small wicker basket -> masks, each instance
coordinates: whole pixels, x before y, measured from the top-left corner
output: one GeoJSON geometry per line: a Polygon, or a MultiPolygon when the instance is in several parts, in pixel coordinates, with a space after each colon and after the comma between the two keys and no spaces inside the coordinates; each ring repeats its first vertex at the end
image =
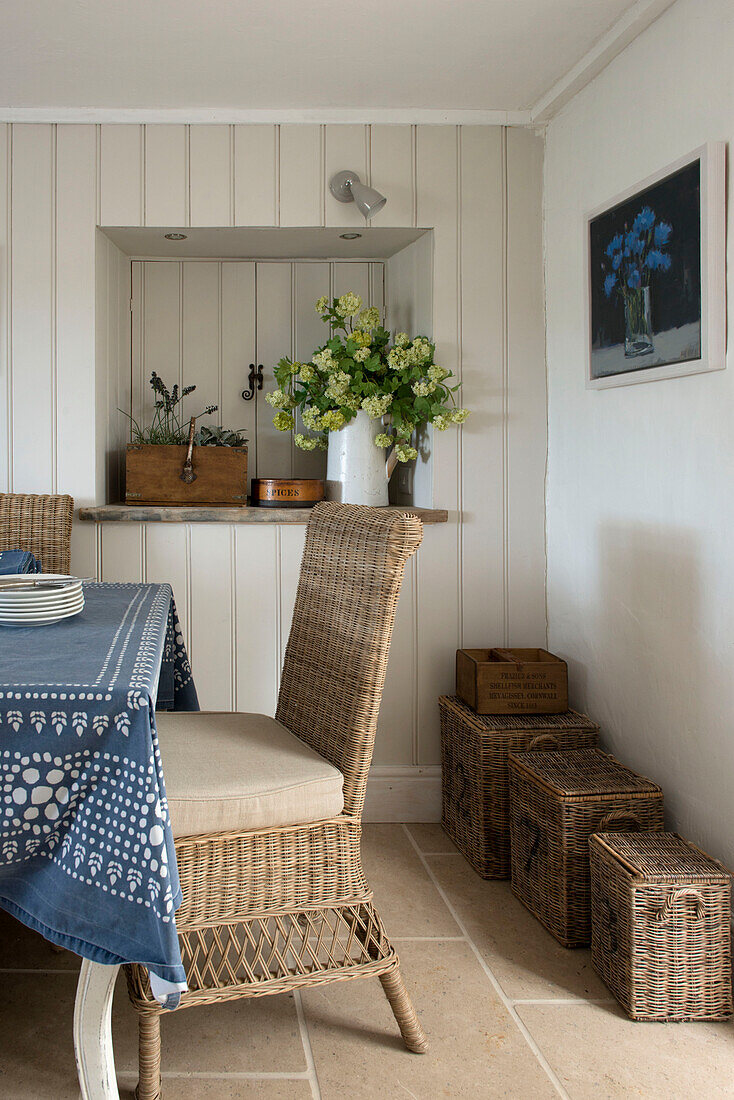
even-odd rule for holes
{"type": "Polygon", "coordinates": [[[731,877],[723,866],[674,833],[598,834],[590,838],[592,898],[592,957],[595,968],[630,1017],[639,1020],[722,1020],[732,1015],[731,940],[731,877]]]}
{"type": "Polygon", "coordinates": [[[532,747],[564,749],[578,749],[596,745],[599,728],[584,715],[572,711],[549,715],[481,716],[456,697],[441,697],[439,701],[442,751],[442,823],[445,830],[479,875],[488,878],[510,878],[509,786],[507,760],[509,752],[526,750],[532,747]]]}
{"type": "Polygon", "coordinates": [[[602,830],[663,830],[663,794],[660,787],[598,750],[586,749],[567,753],[545,752],[512,754],[509,759],[511,803],[512,890],[564,947],[589,945],[591,938],[590,873],[588,847],[590,834],[602,830]]]}

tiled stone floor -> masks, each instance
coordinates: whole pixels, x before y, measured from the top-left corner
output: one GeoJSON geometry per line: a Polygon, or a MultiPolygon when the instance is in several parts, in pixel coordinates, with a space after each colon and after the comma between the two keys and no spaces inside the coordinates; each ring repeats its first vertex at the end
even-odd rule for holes
{"type": "MultiPolygon", "coordinates": [[[[309,1100],[372,1100],[378,1098],[429,1100],[450,1097],[595,1100],[688,1100],[693,1094],[709,1100],[734,1097],[734,1024],[636,1024],[625,1018],[593,971],[588,950],[564,951],[512,896],[508,883],[481,881],[436,825],[367,825],[364,838],[365,865],[388,929],[399,950],[405,978],[432,1046],[425,1057],[405,1052],[378,980],[335,983],[290,996],[246,1000],[167,1016],[163,1028],[164,1100],[309,1100]]],[[[72,1012],[78,962],[73,955],[53,953],[47,943],[0,911],[0,1097],[10,1100],[78,1100],[72,1045],[72,1012]]],[[[134,1016],[121,984],[114,1008],[114,1036],[121,1100],[131,1100],[135,1081],[136,1035],[134,1016]]]]}

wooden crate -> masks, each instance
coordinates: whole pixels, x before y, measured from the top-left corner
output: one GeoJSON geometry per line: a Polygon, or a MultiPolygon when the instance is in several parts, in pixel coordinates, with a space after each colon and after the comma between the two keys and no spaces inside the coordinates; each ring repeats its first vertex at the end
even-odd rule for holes
{"type": "Polygon", "coordinates": [[[510,878],[510,845],[508,752],[525,750],[536,745],[543,748],[574,749],[592,747],[598,740],[598,727],[584,715],[569,710],[565,714],[536,716],[479,716],[457,697],[441,697],[439,701],[442,755],[442,823],[445,830],[479,875],[488,878],[510,878]]]}
{"type": "Polygon", "coordinates": [[[599,750],[587,749],[569,752],[512,753],[509,758],[512,891],[564,947],[587,946],[591,940],[589,837],[597,831],[663,830],[663,792],[658,785],[637,774],[599,750]]]}
{"type": "Polygon", "coordinates": [[[568,711],[568,679],[566,662],[543,649],[516,648],[512,649],[493,648],[489,649],[459,649],[456,655],[456,691],[458,696],[479,714],[539,714],[562,713],[568,711]]]}
{"type": "Polygon", "coordinates": [[[595,968],[630,1017],[640,1020],[721,1020],[732,1016],[731,935],[731,877],[725,867],[676,834],[658,833],[596,834],[590,840],[592,916],[592,960],[595,968]]]}
{"type": "Polygon", "coordinates": [[[247,502],[247,447],[194,447],[192,453],[194,480],[187,484],[181,477],[188,450],[187,445],[147,445],[129,444],[126,449],[126,504],[206,505],[219,504],[246,506],[247,502]]]}

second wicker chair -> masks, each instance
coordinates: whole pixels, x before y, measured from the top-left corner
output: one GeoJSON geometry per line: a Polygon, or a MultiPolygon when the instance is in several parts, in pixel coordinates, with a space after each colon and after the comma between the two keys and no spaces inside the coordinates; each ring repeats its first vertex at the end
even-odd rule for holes
{"type": "MultiPolygon", "coordinates": [[[[307,984],[378,975],[409,1051],[424,1053],[428,1045],[400,975],[398,958],[385,933],[362,868],[360,851],[361,819],[396,606],[406,561],[421,543],[422,526],[418,518],[397,512],[321,503],[310,517],[276,716],[202,714],[159,716],[158,730],[183,896],[176,920],[189,988],[179,1008],[239,997],[283,993],[307,984]]],[[[139,1100],[158,1100],[160,1089],[160,1004],[152,997],[147,971],[138,965],[127,968],[129,994],[139,1016],[140,1050],[139,1100]]]]}
{"type": "Polygon", "coordinates": [[[20,549],[29,551],[40,561],[44,572],[68,574],[70,569],[70,545],[74,502],[72,497],[67,495],[35,494],[0,494],[0,550],[20,549]]]}

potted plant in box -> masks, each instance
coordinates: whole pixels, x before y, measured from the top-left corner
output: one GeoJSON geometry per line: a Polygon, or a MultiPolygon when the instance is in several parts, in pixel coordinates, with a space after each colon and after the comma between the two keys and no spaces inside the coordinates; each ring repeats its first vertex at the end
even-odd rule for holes
{"type": "Polygon", "coordinates": [[[181,388],[176,384],[169,390],[158,374],[153,372],[149,381],[155,396],[154,409],[150,425],[144,428],[128,413],[121,409],[131,422],[131,440],[126,449],[126,503],[186,505],[221,504],[245,505],[247,501],[247,439],[238,431],[203,424],[197,431],[196,424],[201,417],[218,411],[216,405],[208,406],[196,416],[184,419],[182,401],[197,389],[194,385],[181,388]]]}
{"type": "Polygon", "coordinates": [[[328,449],[326,490],[328,499],[381,506],[388,504],[388,482],[398,462],[412,462],[419,456],[412,437],[430,423],[439,431],[464,422],[470,412],[457,406],[454,394],[460,387],[447,385],[453,373],[434,362],[435,346],[427,337],[398,333],[394,340],[381,324],[378,308],[362,309],[362,298],[351,291],[329,302],[325,295],[316,302],[316,311],[330,328],[330,337],[306,364],[282,358],[274,374],[279,387],[265,398],[277,411],[272,422],[280,431],[295,430],[297,411],[309,433],[296,432],[294,444],[303,450],[328,449]]]}

